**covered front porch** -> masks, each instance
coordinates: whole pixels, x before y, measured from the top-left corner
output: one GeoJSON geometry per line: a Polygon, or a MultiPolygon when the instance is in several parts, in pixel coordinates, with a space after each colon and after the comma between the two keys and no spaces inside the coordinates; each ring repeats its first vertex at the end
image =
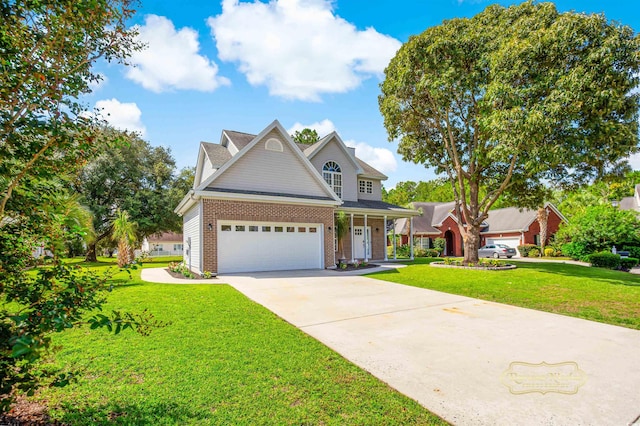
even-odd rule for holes
{"type": "MultiPolygon", "coordinates": [[[[345,263],[396,260],[397,256],[394,238],[394,249],[390,257],[387,251],[387,231],[389,222],[394,223],[396,219],[405,218],[411,223],[410,228],[413,233],[413,217],[418,216],[420,211],[407,209],[380,201],[361,200],[357,202],[346,202],[337,209],[337,214],[344,213],[347,220],[347,232],[341,240],[335,239],[335,254],[336,264],[345,263]]],[[[413,259],[413,243],[411,241],[410,258],[413,259]]]]}

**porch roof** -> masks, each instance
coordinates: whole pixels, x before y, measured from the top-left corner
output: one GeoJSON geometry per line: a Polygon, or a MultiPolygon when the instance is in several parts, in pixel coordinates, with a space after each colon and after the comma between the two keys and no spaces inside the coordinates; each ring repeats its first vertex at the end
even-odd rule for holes
{"type": "Polygon", "coordinates": [[[420,211],[408,209],[381,201],[373,200],[360,200],[356,201],[343,201],[343,204],[336,209],[347,213],[368,214],[380,216],[397,217],[403,217],[420,216],[420,211]]]}

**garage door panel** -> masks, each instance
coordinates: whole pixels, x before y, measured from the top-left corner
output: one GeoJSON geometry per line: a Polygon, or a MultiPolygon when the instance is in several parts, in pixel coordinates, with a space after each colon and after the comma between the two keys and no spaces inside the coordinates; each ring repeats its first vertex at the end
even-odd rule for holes
{"type": "Polygon", "coordinates": [[[516,246],[520,245],[520,238],[518,237],[501,237],[503,238],[497,237],[499,238],[486,238],[486,244],[502,244],[506,245],[515,249],[519,256],[519,253],[516,246]]]}
{"type": "Polygon", "coordinates": [[[322,268],[322,224],[281,223],[251,222],[227,222],[221,221],[218,225],[218,273],[260,271],[322,268]]]}

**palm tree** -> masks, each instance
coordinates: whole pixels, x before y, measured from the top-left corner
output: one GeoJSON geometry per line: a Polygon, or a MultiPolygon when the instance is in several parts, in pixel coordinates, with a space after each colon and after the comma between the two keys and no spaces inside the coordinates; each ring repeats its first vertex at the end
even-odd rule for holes
{"type": "Polygon", "coordinates": [[[116,217],[113,223],[112,239],[118,243],[118,266],[122,267],[133,262],[132,248],[136,240],[136,233],[137,223],[130,221],[129,215],[126,211],[122,211],[118,209],[116,213],[116,217]]]}
{"type": "Polygon", "coordinates": [[[337,213],[335,220],[335,229],[336,237],[338,241],[338,247],[340,256],[339,260],[344,259],[343,238],[347,235],[349,224],[349,218],[343,210],[337,213]]]}
{"type": "Polygon", "coordinates": [[[548,220],[549,212],[546,207],[543,206],[538,209],[537,214],[537,220],[539,224],[540,230],[540,235],[539,233],[540,241],[540,255],[544,257],[544,252],[547,236],[548,224],[548,220]]]}

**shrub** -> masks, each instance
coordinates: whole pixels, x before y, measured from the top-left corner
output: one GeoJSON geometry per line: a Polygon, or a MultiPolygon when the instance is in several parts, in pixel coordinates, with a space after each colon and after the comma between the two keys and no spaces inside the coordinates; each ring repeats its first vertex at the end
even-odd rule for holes
{"type": "Polygon", "coordinates": [[[437,238],[433,241],[433,248],[439,252],[439,253],[443,253],[446,245],[446,240],[443,238],[439,238],[441,237],[437,238]]]}
{"type": "Polygon", "coordinates": [[[427,257],[426,250],[420,247],[414,247],[414,257],[427,257]]]}
{"type": "Polygon", "coordinates": [[[621,258],[620,261],[620,268],[625,270],[629,270],[638,265],[640,261],[638,258],[629,257],[627,258],[621,258]]]}
{"type": "Polygon", "coordinates": [[[584,259],[587,255],[587,249],[585,245],[581,243],[577,242],[571,242],[563,245],[561,250],[563,254],[572,258],[573,259],[584,259]]]}
{"type": "Polygon", "coordinates": [[[625,245],[627,244],[623,245],[621,250],[624,251],[628,251],[629,253],[629,257],[632,258],[640,258],[640,246],[632,245],[625,245]]]}
{"type": "Polygon", "coordinates": [[[438,250],[434,249],[426,249],[426,256],[429,257],[439,257],[440,253],[438,250]]]}
{"type": "Polygon", "coordinates": [[[534,247],[529,250],[528,257],[540,257],[540,250],[536,247],[534,247]]]}
{"type": "Polygon", "coordinates": [[[547,257],[554,257],[556,254],[556,250],[553,248],[545,248],[544,251],[544,256],[547,257]]]}
{"type": "Polygon", "coordinates": [[[621,259],[619,255],[606,251],[595,253],[587,256],[587,260],[595,267],[600,267],[604,268],[615,269],[619,267],[621,263],[621,259]]]}
{"type": "Polygon", "coordinates": [[[538,246],[537,246],[533,244],[524,244],[526,245],[521,245],[517,246],[517,248],[519,252],[522,257],[531,257],[530,252],[534,248],[538,250],[538,257],[540,252],[538,246]]]}

